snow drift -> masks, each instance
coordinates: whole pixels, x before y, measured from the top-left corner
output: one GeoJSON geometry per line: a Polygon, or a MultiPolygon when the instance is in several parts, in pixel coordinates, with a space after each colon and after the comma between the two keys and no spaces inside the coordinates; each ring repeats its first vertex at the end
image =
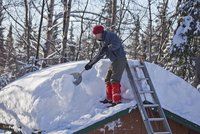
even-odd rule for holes
{"type": "MultiPolygon", "coordinates": [[[[30,133],[34,130],[40,130],[46,133],[72,133],[116,113],[129,107],[134,107],[136,103],[132,94],[129,82],[127,78],[126,72],[124,72],[121,83],[122,85],[122,91],[123,103],[111,108],[106,108],[106,106],[98,102],[105,97],[104,77],[109,66],[110,62],[107,60],[101,60],[90,70],[83,73],[83,78],[82,83],[78,86],[74,86],[72,82],[73,78],[70,74],[73,72],[80,72],[84,67],[87,61],[74,62],[58,65],[35,72],[28,75],[8,85],[0,91],[0,123],[10,124],[14,125],[14,129],[19,129],[20,126],[23,133],[30,133]]],[[[164,108],[188,120],[200,125],[200,102],[196,101],[200,99],[200,93],[187,83],[185,81],[160,67],[154,64],[146,63],[151,77],[161,103],[164,108]]],[[[137,61],[130,61],[129,65],[137,64],[137,61]]],[[[147,88],[147,83],[143,83],[143,88],[147,88]]]]}

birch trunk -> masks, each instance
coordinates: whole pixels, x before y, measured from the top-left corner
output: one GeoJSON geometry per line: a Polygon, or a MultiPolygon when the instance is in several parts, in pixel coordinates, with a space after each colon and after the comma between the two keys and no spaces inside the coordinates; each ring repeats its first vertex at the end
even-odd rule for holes
{"type": "Polygon", "coordinates": [[[68,0],[64,0],[64,9],[63,24],[63,37],[62,44],[61,57],[60,62],[62,63],[66,62],[66,54],[65,50],[66,52],[67,38],[68,33],[70,18],[71,6],[72,0],[66,1],[68,0]]]}

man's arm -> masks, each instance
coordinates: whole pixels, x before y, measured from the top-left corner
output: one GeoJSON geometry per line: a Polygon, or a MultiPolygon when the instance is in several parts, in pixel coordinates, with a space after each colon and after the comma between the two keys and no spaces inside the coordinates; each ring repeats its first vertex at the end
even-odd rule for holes
{"type": "Polygon", "coordinates": [[[100,50],[99,52],[95,57],[91,59],[89,63],[85,66],[86,71],[87,70],[91,69],[94,64],[98,62],[102,57],[103,59],[104,54],[105,55],[108,48],[107,46],[103,46],[100,50]]]}

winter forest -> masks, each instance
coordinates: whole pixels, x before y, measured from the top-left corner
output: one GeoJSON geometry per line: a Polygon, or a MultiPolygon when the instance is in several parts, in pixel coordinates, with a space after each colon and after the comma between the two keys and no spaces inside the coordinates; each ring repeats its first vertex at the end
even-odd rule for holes
{"type": "Polygon", "coordinates": [[[0,89],[13,81],[28,73],[57,64],[68,62],[84,60],[90,60],[97,52],[99,48],[99,42],[94,39],[91,31],[93,26],[97,24],[103,25],[106,29],[117,33],[123,42],[127,55],[127,59],[137,59],[142,56],[147,61],[157,64],[179,76],[196,88],[200,82],[200,0],[0,0],[0,89]]]}

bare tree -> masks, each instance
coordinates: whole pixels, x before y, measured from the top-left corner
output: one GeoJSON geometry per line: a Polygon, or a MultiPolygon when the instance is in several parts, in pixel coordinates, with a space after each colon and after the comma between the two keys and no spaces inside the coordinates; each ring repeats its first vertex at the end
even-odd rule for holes
{"type": "Polygon", "coordinates": [[[5,65],[4,66],[5,60],[5,55],[4,40],[4,35],[3,37],[4,30],[3,32],[4,29],[2,25],[2,23],[4,19],[3,6],[2,8],[3,4],[2,0],[0,0],[0,73],[2,73],[5,65]]]}
{"type": "Polygon", "coordinates": [[[43,16],[45,3],[45,0],[43,0],[42,4],[42,8],[41,11],[42,9],[41,14],[40,23],[38,33],[37,47],[36,58],[35,65],[37,65],[37,61],[39,58],[39,53],[40,43],[41,33],[43,20],[43,16]]]}
{"type": "Polygon", "coordinates": [[[157,36],[158,43],[159,41],[158,46],[158,53],[156,59],[155,58],[156,62],[162,61],[161,60],[162,56],[163,58],[164,53],[163,51],[165,50],[167,43],[169,40],[170,28],[171,24],[169,20],[167,20],[167,16],[168,6],[169,0],[163,0],[158,7],[158,11],[159,15],[158,16],[158,21],[160,21],[156,24],[158,24],[157,28],[158,26],[156,33],[158,37],[157,36]]]}
{"type": "Polygon", "coordinates": [[[78,42],[79,47],[78,45],[78,51],[76,57],[76,62],[78,60],[80,51],[81,51],[82,38],[83,34],[84,33],[86,29],[85,30],[83,26],[84,24],[83,20],[84,22],[83,18],[85,14],[85,12],[87,8],[89,0],[87,0],[84,10],[84,11],[81,18],[82,18],[80,24],[81,22],[81,31],[79,39],[79,44],[78,42]]]}
{"type": "Polygon", "coordinates": [[[143,54],[141,53],[143,52],[142,45],[140,43],[140,29],[141,27],[139,15],[137,15],[136,18],[135,22],[134,20],[134,25],[133,29],[129,29],[131,30],[129,31],[133,30],[132,31],[130,34],[130,41],[131,43],[127,45],[126,46],[127,52],[127,56],[130,58],[136,59],[137,58],[139,53],[143,54]]]}
{"type": "Polygon", "coordinates": [[[67,55],[67,56],[69,60],[70,61],[74,61],[75,59],[76,44],[77,44],[74,40],[74,26],[73,22],[71,22],[71,26],[69,30],[69,39],[68,43],[69,41],[68,50],[69,48],[67,55]]]}
{"type": "Polygon", "coordinates": [[[5,69],[4,71],[6,72],[13,73],[13,72],[15,68],[14,62],[15,58],[14,42],[13,36],[12,33],[12,24],[9,29],[9,34],[8,32],[7,38],[5,44],[6,52],[5,69]]]}
{"type": "MultiPolygon", "coordinates": [[[[50,48],[52,47],[50,47],[52,43],[53,29],[53,21],[54,5],[54,0],[50,0],[49,6],[47,3],[48,18],[46,19],[48,19],[47,26],[46,38],[45,47],[43,49],[44,54],[44,58],[45,58],[51,53],[53,52],[50,52],[50,48]]],[[[42,66],[44,67],[46,66],[45,64],[47,63],[43,62],[42,66]]]]}
{"type": "Polygon", "coordinates": [[[50,52],[49,53],[50,49],[49,51],[51,45],[53,32],[53,20],[54,6],[54,0],[50,0],[50,2],[48,6],[47,4],[48,18],[47,27],[47,31],[46,35],[47,35],[44,51],[44,58],[46,58],[50,52]]]}
{"type": "Polygon", "coordinates": [[[152,58],[152,37],[153,33],[152,28],[152,9],[151,8],[152,0],[148,0],[148,4],[149,18],[148,22],[149,21],[148,23],[149,27],[150,32],[149,30],[149,36],[148,34],[149,38],[149,42],[148,40],[149,47],[148,45],[149,49],[149,59],[150,63],[152,60],[151,56],[152,58]]]}
{"type": "Polygon", "coordinates": [[[28,9],[29,5],[29,4],[27,0],[24,0],[25,8],[25,34],[27,49],[27,62],[29,62],[30,54],[30,32],[29,17],[29,7],[28,9]]]}
{"type": "Polygon", "coordinates": [[[112,0],[112,13],[111,26],[111,31],[115,31],[116,17],[117,4],[117,0],[112,0]]]}
{"type": "Polygon", "coordinates": [[[111,21],[112,15],[112,1],[110,0],[106,0],[105,3],[105,5],[103,9],[102,10],[102,16],[103,14],[106,18],[105,25],[106,27],[110,27],[111,25],[111,23],[112,19],[111,21]]]}
{"type": "Polygon", "coordinates": [[[61,58],[60,62],[62,63],[66,61],[66,54],[65,50],[66,52],[67,38],[68,33],[70,18],[71,6],[72,0],[64,0],[63,2],[64,6],[64,10],[63,21],[63,34],[62,47],[61,54],[61,58]]]}
{"type": "Polygon", "coordinates": [[[15,16],[12,15],[11,12],[9,12],[7,8],[9,7],[3,6],[4,11],[9,15],[7,16],[10,16],[12,20],[22,28],[25,29],[24,25],[21,23],[16,19],[15,20],[15,16]]]}
{"type": "Polygon", "coordinates": [[[117,15],[118,19],[118,24],[116,33],[117,32],[120,36],[122,32],[122,31],[121,27],[124,20],[125,15],[127,11],[127,9],[129,5],[129,1],[130,2],[129,0],[126,5],[126,0],[120,0],[120,6],[117,12],[118,12],[118,17],[117,15]]]}
{"type": "Polygon", "coordinates": [[[194,81],[193,86],[196,87],[200,84],[200,55],[199,57],[195,57],[194,59],[195,63],[195,71],[194,69],[195,73],[195,77],[194,81]]]}
{"type": "Polygon", "coordinates": [[[139,46],[140,46],[140,42],[139,38],[140,34],[140,26],[141,28],[140,24],[139,15],[137,15],[137,17],[134,23],[135,25],[135,27],[133,31],[134,31],[133,36],[133,44],[132,42],[133,46],[133,52],[132,50],[134,58],[136,59],[137,58],[140,51],[139,46]]]}

